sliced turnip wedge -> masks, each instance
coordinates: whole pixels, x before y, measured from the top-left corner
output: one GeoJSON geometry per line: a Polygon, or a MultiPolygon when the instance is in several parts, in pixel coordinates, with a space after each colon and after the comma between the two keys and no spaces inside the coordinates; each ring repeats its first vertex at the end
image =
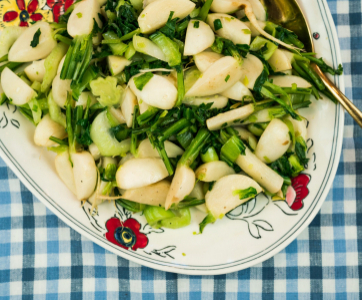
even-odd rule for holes
{"type": "Polygon", "coordinates": [[[154,107],[162,109],[171,109],[175,104],[177,100],[177,88],[168,80],[162,76],[154,74],[142,88],[136,86],[137,81],[140,76],[145,76],[145,74],[153,74],[151,73],[146,73],[133,77],[129,82],[129,86],[132,91],[137,97],[139,99],[154,107]]]}
{"type": "Polygon", "coordinates": [[[73,171],[74,179],[76,190],[76,195],[79,200],[87,200],[93,193],[96,187],[97,181],[97,168],[94,160],[92,156],[89,152],[84,151],[79,153],[71,153],[71,158],[73,165],[73,171]]]}
{"type": "MultiPolygon", "coordinates": [[[[149,139],[144,139],[140,144],[137,151],[139,159],[140,158],[160,158],[160,156],[157,150],[158,149],[153,148],[153,147],[149,139]]],[[[165,150],[169,158],[174,158],[178,156],[181,156],[184,152],[184,150],[178,146],[171,142],[166,140],[164,143],[165,150]]]]}
{"type": "Polygon", "coordinates": [[[96,97],[90,92],[82,92],[79,97],[75,104],[77,106],[83,106],[83,109],[86,109],[88,98],[90,99],[90,106],[91,106],[96,103],[97,103],[96,97]]]}
{"type": "Polygon", "coordinates": [[[167,195],[170,188],[170,182],[166,180],[162,180],[162,181],[146,186],[138,188],[126,190],[124,194],[122,194],[121,198],[127,200],[139,203],[153,206],[164,207],[167,195]]]}
{"type": "Polygon", "coordinates": [[[216,181],[223,177],[228,175],[235,174],[235,173],[234,169],[229,166],[228,164],[223,161],[212,161],[214,162],[209,162],[202,165],[198,167],[195,172],[196,178],[201,181],[206,182],[211,182],[216,181]]]}
{"type": "Polygon", "coordinates": [[[121,105],[121,109],[127,125],[129,127],[133,126],[132,125],[133,115],[134,109],[137,104],[137,100],[136,97],[129,87],[128,86],[125,90],[123,97],[123,100],[121,105]]]}
{"type": "Polygon", "coordinates": [[[72,90],[70,86],[71,84],[71,80],[69,79],[61,80],[59,72],[55,77],[52,84],[52,91],[54,100],[60,107],[64,107],[66,103],[67,99],[67,96],[72,90]]]}
{"type": "Polygon", "coordinates": [[[5,27],[2,32],[0,36],[0,58],[1,58],[7,54],[8,54],[10,48],[13,44],[19,37],[27,28],[25,27],[13,26],[9,26],[11,27],[5,27]]]}
{"type": "Polygon", "coordinates": [[[212,131],[217,130],[225,126],[225,127],[241,121],[245,119],[252,114],[255,110],[255,105],[253,104],[249,104],[242,107],[228,111],[224,113],[221,113],[216,116],[209,119],[206,122],[208,129],[212,131]]]}
{"type": "Polygon", "coordinates": [[[235,174],[237,175],[229,175],[221,178],[215,183],[211,191],[208,191],[205,196],[206,206],[208,210],[208,214],[200,224],[200,232],[202,233],[206,225],[214,222],[218,219],[223,218],[225,214],[242,204],[257,196],[257,195],[263,191],[259,184],[247,176],[235,174]]]}
{"type": "Polygon", "coordinates": [[[307,141],[308,135],[307,125],[307,121],[304,119],[303,119],[300,121],[293,119],[289,114],[285,119],[290,121],[292,123],[294,130],[295,137],[301,136],[304,140],[305,141],[307,141]]]}
{"type": "Polygon", "coordinates": [[[55,168],[57,172],[58,175],[63,182],[74,195],[76,195],[76,188],[74,179],[73,170],[70,160],[70,155],[68,149],[66,149],[66,150],[58,154],[57,155],[55,159],[55,168]]]}
{"type": "Polygon", "coordinates": [[[53,39],[52,34],[52,30],[48,22],[38,22],[37,23],[25,30],[19,37],[12,46],[8,54],[8,60],[15,62],[28,62],[35,61],[41,59],[46,58],[56,46],[57,42],[53,39]],[[34,47],[30,46],[33,40],[35,34],[39,29],[41,33],[39,39],[39,43],[34,47]]]}
{"type": "Polygon", "coordinates": [[[175,174],[173,178],[169,192],[166,199],[165,208],[166,210],[170,208],[173,204],[177,205],[181,201],[188,195],[190,194],[194,187],[195,183],[195,174],[193,170],[189,167],[197,157],[206,141],[210,136],[210,132],[204,128],[201,128],[198,132],[196,136],[192,141],[178,162],[175,174]]]}
{"type": "Polygon", "coordinates": [[[242,76],[240,80],[246,87],[252,90],[253,90],[255,83],[257,79],[261,74],[264,68],[263,64],[260,59],[255,56],[251,54],[247,54],[242,67],[242,72],[243,72],[242,76]]]}
{"type": "Polygon", "coordinates": [[[267,17],[266,11],[260,0],[248,0],[252,8],[252,10],[257,20],[264,21],[266,21],[267,17]]]}
{"type": "Polygon", "coordinates": [[[11,99],[13,105],[23,105],[29,102],[32,98],[36,96],[35,91],[31,88],[19,77],[12,71],[6,67],[1,74],[1,85],[5,94],[8,97],[6,98],[11,99]]]}
{"type": "Polygon", "coordinates": [[[277,76],[272,76],[271,75],[270,80],[273,80],[273,84],[277,85],[281,87],[292,87],[293,84],[296,84],[298,88],[309,88],[312,86],[309,82],[302,78],[298,76],[290,75],[285,76],[275,75],[277,76]]]}
{"type": "Polygon", "coordinates": [[[244,84],[239,81],[233,85],[233,86],[226,90],[221,93],[221,95],[234,100],[239,101],[243,101],[248,102],[252,101],[253,97],[252,93],[251,92],[244,84]]]}
{"type": "Polygon", "coordinates": [[[35,61],[24,69],[24,71],[28,78],[33,82],[35,81],[42,82],[46,71],[44,65],[45,59],[42,60],[36,61],[35,61]]]}
{"type": "Polygon", "coordinates": [[[191,1],[187,0],[158,0],[148,4],[144,10],[140,14],[138,21],[140,28],[142,33],[151,33],[165,25],[169,17],[170,13],[174,11],[173,18],[177,18],[182,19],[189,15],[195,7],[195,3],[191,1]]]}
{"type": "Polygon", "coordinates": [[[213,103],[211,107],[212,108],[218,108],[218,109],[222,108],[226,106],[228,102],[228,98],[224,96],[218,95],[211,95],[213,96],[197,97],[185,97],[182,102],[186,105],[195,106],[199,106],[202,104],[206,104],[213,103]]]}
{"type": "Polygon", "coordinates": [[[125,118],[120,108],[115,108],[112,106],[107,108],[108,117],[112,119],[114,123],[118,124],[125,124],[126,122],[125,118]]]}
{"type": "Polygon", "coordinates": [[[136,51],[142,53],[143,53],[161,60],[163,61],[167,61],[166,57],[162,50],[154,43],[148,39],[146,38],[135,35],[133,38],[133,45],[136,51]]]}
{"type": "MultiPolygon", "coordinates": [[[[251,36],[254,37],[261,35],[259,31],[249,22],[244,22],[245,25],[248,26],[251,31],[251,36]]],[[[264,29],[266,25],[266,22],[258,20],[258,25],[259,23],[260,28],[264,29]]]]}
{"type": "Polygon", "coordinates": [[[52,136],[55,137],[59,139],[64,139],[67,135],[67,134],[64,127],[50,118],[49,114],[46,114],[41,120],[37,126],[35,130],[34,137],[34,142],[37,146],[48,147],[57,145],[52,141],[48,139],[52,136]]]}
{"type": "Polygon", "coordinates": [[[239,137],[243,140],[247,142],[249,142],[248,143],[252,150],[255,150],[258,140],[257,139],[252,133],[243,127],[238,126],[233,128],[237,131],[239,137]]]}
{"type": "Polygon", "coordinates": [[[238,81],[239,81],[242,75],[242,68],[239,64],[234,58],[229,56],[226,56],[216,61],[213,65],[212,65],[203,73],[202,77],[198,79],[195,83],[186,93],[186,97],[197,96],[208,96],[220,93],[234,85],[238,81]]]}
{"type": "Polygon", "coordinates": [[[274,71],[277,72],[284,71],[292,69],[292,66],[290,60],[285,54],[286,51],[283,51],[279,49],[276,49],[275,51],[268,61],[268,62],[274,71]]]}
{"type": "Polygon", "coordinates": [[[117,171],[116,176],[117,186],[122,189],[130,189],[139,188],[153,184],[162,180],[169,176],[168,172],[162,160],[158,158],[138,158],[129,160],[119,167],[117,171]]]}
{"type": "Polygon", "coordinates": [[[281,157],[288,149],[291,143],[288,126],[282,121],[278,119],[273,119],[264,131],[260,138],[255,151],[255,155],[262,161],[266,163],[271,163],[275,161],[281,157]]]}
{"type": "Polygon", "coordinates": [[[110,55],[112,56],[108,56],[107,59],[108,66],[112,75],[114,76],[119,74],[120,73],[124,70],[126,66],[129,66],[132,62],[132,61],[120,56],[110,55]]]}
{"type": "Polygon", "coordinates": [[[214,52],[209,51],[205,51],[194,55],[194,59],[196,66],[201,73],[203,73],[214,63],[218,60],[225,56],[222,56],[224,55],[214,52]]]}
{"type": "Polygon", "coordinates": [[[217,35],[230,40],[235,44],[245,44],[249,45],[251,40],[251,31],[243,22],[236,18],[226,14],[215,13],[208,15],[207,22],[217,35]],[[220,20],[222,27],[216,30],[214,24],[215,20],[220,20]]]}
{"type": "Polygon", "coordinates": [[[96,144],[92,143],[93,144],[89,145],[89,151],[93,157],[95,161],[99,160],[101,158],[101,154],[96,144]]]}
{"type": "Polygon", "coordinates": [[[94,25],[94,19],[100,28],[102,27],[102,23],[99,18],[99,14],[101,14],[100,5],[97,0],[83,0],[76,5],[69,18],[67,25],[67,30],[70,36],[74,37],[76,36],[87,35],[91,33],[94,25]]]}
{"type": "Polygon", "coordinates": [[[240,1],[232,0],[213,0],[212,4],[210,8],[211,11],[217,13],[230,14],[235,12],[241,9],[241,3],[240,1]]]}
{"type": "Polygon", "coordinates": [[[245,155],[239,155],[235,163],[247,174],[251,177],[267,190],[271,193],[274,194],[280,191],[283,184],[284,179],[278,174],[264,163],[254,154],[247,148],[245,150],[245,155]]]}
{"type": "MultiPolygon", "coordinates": [[[[205,199],[205,197],[203,189],[203,183],[199,181],[195,184],[193,191],[192,189],[192,191],[189,195],[190,198],[193,198],[199,200],[205,199]]],[[[207,208],[205,203],[200,205],[195,206],[195,208],[204,213],[207,213],[207,208]]]]}
{"type": "Polygon", "coordinates": [[[189,56],[197,54],[212,46],[215,40],[215,36],[212,30],[209,25],[202,21],[190,21],[187,28],[185,43],[184,52],[184,56],[189,56]]]}
{"type": "Polygon", "coordinates": [[[118,142],[116,138],[112,135],[110,131],[111,125],[107,117],[107,113],[108,112],[104,111],[98,115],[93,122],[91,128],[90,132],[90,136],[93,141],[97,146],[102,156],[111,156],[124,155],[128,152],[130,148],[130,144],[127,140],[121,141],[123,142],[118,142]]]}

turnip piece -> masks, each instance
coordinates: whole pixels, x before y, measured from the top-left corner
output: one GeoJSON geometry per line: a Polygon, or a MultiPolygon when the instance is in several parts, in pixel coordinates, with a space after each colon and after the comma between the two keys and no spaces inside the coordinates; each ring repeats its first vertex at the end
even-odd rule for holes
{"type": "Polygon", "coordinates": [[[254,188],[257,194],[261,193],[262,189],[257,182],[252,179],[248,177],[243,175],[236,174],[226,176],[218,180],[214,185],[211,191],[207,192],[205,196],[206,204],[208,210],[211,215],[215,218],[221,218],[227,213],[238,206],[248,201],[256,196],[241,199],[237,191],[241,190],[245,190],[249,188],[254,188]]]}
{"type": "Polygon", "coordinates": [[[184,74],[184,78],[185,92],[187,92],[195,83],[202,75],[202,73],[194,66],[189,69],[186,70],[184,74]]]}
{"type": "Polygon", "coordinates": [[[267,17],[266,12],[264,7],[260,1],[261,0],[248,0],[252,8],[252,10],[257,20],[264,21],[266,21],[267,17]]]}
{"type": "Polygon", "coordinates": [[[122,103],[121,105],[121,109],[127,125],[129,128],[132,127],[133,114],[135,106],[137,105],[137,101],[136,97],[129,87],[128,86],[125,90],[122,103]]]}
{"type": "Polygon", "coordinates": [[[90,92],[82,92],[79,97],[75,104],[77,106],[83,106],[83,109],[85,109],[87,105],[88,98],[90,98],[90,106],[91,106],[96,103],[97,103],[96,97],[90,92]]]}
{"type": "Polygon", "coordinates": [[[274,194],[281,190],[284,181],[283,177],[282,177],[264,163],[254,154],[247,148],[245,150],[245,155],[241,155],[237,158],[236,163],[242,170],[256,181],[267,190],[271,193],[274,194]]]}
{"type": "Polygon", "coordinates": [[[133,38],[133,45],[136,51],[142,53],[143,53],[156,58],[163,61],[167,61],[165,54],[162,51],[157,45],[148,39],[146,38],[135,35],[133,38]]]}
{"type": "Polygon", "coordinates": [[[19,77],[12,71],[6,67],[1,74],[1,85],[5,94],[7,98],[11,100],[14,105],[23,105],[29,102],[32,98],[36,96],[35,91],[31,88],[19,77]]]}
{"type": "Polygon", "coordinates": [[[71,153],[71,158],[73,165],[73,172],[77,198],[82,201],[88,199],[93,193],[95,189],[97,182],[97,168],[94,160],[92,156],[89,152],[84,151],[79,153],[71,153]]]}
{"type": "Polygon", "coordinates": [[[114,118],[118,125],[121,124],[125,124],[126,122],[125,118],[120,108],[108,107],[108,110],[112,117],[114,118]]]}
{"type": "Polygon", "coordinates": [[[2,32],[0,36],[0,58],[8,54],[10,48],[14,43],[21,35],[27,28],[25,27],[11,26],[9,27],[5,27],[2,32]]]}
{"type": "Polygon", "coordinates": [[[234,127],[234,129],[238,132],[238,136],[243,140],[248,142],[249,146],[254,150],[255,150],[258,140],[257,139],[251,132],[246,129],[242,127],[234,127]]]}
{"type": "Polygon", "coordinates": [[[120,167],[117,171],[116,176],[117,186],[122,189],[131,189],[138,188],[150,185],[160,181],[164,179],[169,175],[167,170],[162,160],[158,158],[138,158],[129,160],[122,165],[120,167]]]}
{"type": "Polygon", "coordinates": [[[162,180],[162,181],[146,186],[138,188],[126,190],[124,194],[122,194],[122,198],[127,200],[139,203],[153,206],[164,207],[167,195],[170,188],[170,183],[166,180],[162,180]]]}
{"type": "Polygon", "coordinates": [[[222,96],[238,101],[244,101],[248,102],[252,101],[253,97],[253,96],[251,92],[244,84],[239,81],[233,85],[233,86],[226,90],[221,93],[222,96]]]}
{"type": "Polygon", "coordinates": [[[63,80],[60,78],[60,74],[58,73],[55,77],[52,84],[52,88],[53,98],[56,103],[61,107],[64,107],[66,103],[67,99],[68,91],[69,93],[72,91],[70,86],[71,84],[71,80],[69,79],[63,80]]]}
{"type": "Polygon", "coordinates": [[[233,13],[241,9],[240,5],[240,1],[232,0],[213,0],[212,4],[210,8],[210,9],[212,12],[225,14],[233,13]]]}
{"type": "Polygon", "coordinates": [[[118,166],[120,166],[126,163],[127,161],[135,158],[132,153],[128,153],[124,156],[123,156],[119,162],[118,166]]]}
{"type": "MultiPolygon", "coordinates": [[[[158,149],[153,148],[152,144],[150,143],[149,139],[144,139],[140,144],[137,151],[139,159],[140,158],[160,158],[160,156],[157,150],[158,149]]],[[[166,153],[169,158],[174,158],[178,156],[181,156],[184,152],[184,150],[178,146],[171,142],[166,140],[164,143],[166,153]]]]}
{"type": "Polygon", "coordinates": [[[245,44],[250,45],[251,37],[251,31],[243,22],[236,18],[226,14],[214,13],[216,14],[208,14],[207,22],[217,35],[230,40],[235,44],[245,44]],[[215,30],[214,23],[218,18],[221,22],[222,28],[215,30]]]}
{"type": "Polygon", "coordinates": [[[96,144],[92,143],[93,144],[89,145],[89,149],[88,147],[90,153],[96,162],[98,160],[101,158],[101,154],[96,144]]]}
{"type": "Polygon", "coordinates": [[[186,92],[186,97],[197,96],[208,96],[220,93],[234,85],[241,78],[242,74],[242,69],[238,62],[234,58],[229,56],[226,56],[216,61],[213,65],[212,65],[204,72],[202,77],[198,79],[192,87],[186,92]]]}
{"type": "Polygon", "coordinates": [[[130,65],[132,62],[132,61],[120,56],[119,56],[112,55],[107,57],[107,61],[108,65],[110,71],[113,76],[117,75],[122,72],[125,68],[125,67],[130,65]]]}
{"type": "MultiPolygon", "coordinates": [[[[248,27],[251,31],[251,37],[255,37],[261,35],[259,31],[249,22],[244,22],[245,25],[248,26],[248,27]]],[[[258,20],[257,22],[258,22],[260,28],[264,29],[266,25],[266,22],[258,20]]]]}
{"type": "MultiPolygon", "coordinates": [[[[192,191],[189,195],[190,198],[195,198],[199,200],[205,199],[205,197],[203,189],[203,182],[202,184],[199,180],[195,185],[193,190],[192,191]]],[[[202,212],[206,213],[208,212],[205,203],[200,205],[195,206],[195,208],[202,212]]]]}
{"type": "Polygon", "coordinates": [[[273,119],[264,131],[260,138],[255,151],[255,155],[262,161],[266,163],[270,163],[275,161],[281,157],[288,149],[291,143],[288,126],[285,123],[278,119],[273,119]]]}
{"type": "Polygon", "coordinates": [[[137,99],[138,101],[139,108],[140,114],[142,114],[147,111],[150,107],[150,105],[149,105],[141,99],[137,99]]]}
{"type": "Polygon", "coordinates": [[[144,10],[140,14],[138,20],[139,25],[142,33],[151,33],[165,25],[169,17],[171,11],[174,11],[173,18],[177,18],[182,19],[189,15],[195,7],[195,3],[188,0],[158,0],[148,4],[144,10]]]}
{"type": "Polygon", "coordinates": [[[185,165],[177,166],[176,170],[166,201],[165,206],[166,210],[170,208],[172,204],[177,203],[183,200],[186,196],[190,194],[194,187],[195,183],[195,174],[193,170],[189,167],[185,165]]]}
{"type": "Polygon", "coordinates": [[[285,119],[290,121],[292,123],[294,130],[295,137],[301,136],[304,140],[305,141],[307,141],[308,136],[307,131],[308,133],[307,126],[307,122],[304,118],[300,121],[293,119],[289,114],[285,119]]]}
{"type": "Polygon", "coordinates": [[[48,101],[49,115],[51,118],[53,120],[65,128],[66,128],[66,118],[65,114],[61,111],[61,109],[58,105],[54,100],[53,95],[51,90],[48,96],[48,101]]]}
{"type": "Polygon", "coordinates": [[[69,47],[69,46],[65,44],[60,42],[56,46],[45,60],[44,64],[45,70],[45,72],[43,80],[41,87],[41,92],[44,93],[48,92],[55,77],[59,72],[60,74],[65,58],[65,56],[69,47]]]}
{"type": "Polygon", "coordinates": [[[276,49],[275,51],[268,61],[268,62],[274,71],[277,72],[293,69],[290,61],[286,55],[283,53],[285,52],[279,49],[276,49]]]}
{"type": "Polygon", "coordinates": [[[12,46],[8,54],[8,60],[15,62],[28,62],[35,61],[41,59],[46,58],[56,46],[57,42],[53,39],[52,34],[52,30],[48,22],[38,22],[37,23],[25,30],[19,37],[12,46]],[[38,29],[40,29],[41,33],[39,38],[39,42],[36,47],[32,47],[31,43],[38,29]]]}
{"type": "Polygon", "coordinates": [[[241,121],[245,119],[249,116],[255,111],[255,107],[254,104],[249,104],[226,112],[225,113],[221,113],[216,116],[209,119],[206,122],[208,129],[212,131],[217,130],[221,128],[226,125],[230,125],[235,123],[236,122],[241,121]]]}
{"type": "Polygon", "coordinates": [[[24,69],[24,71],[28,78],[33,82],[35,81],[42,82],[46,71],[44,65],[45,59],[42,60],[36,61],[35,61],[24,69]]]}
{"type": "Polygon", "coordinates": [[[34,142],[37,146],[48,147],[54,146],[58,144],[48,139],[52,136],[53,136],[59,139],[64,139],[67,135],[67,134],[64,127],[50,118],[49,114],[46,114],[41,120],[37,126],[35,130],[34,137],[34,142]]]}
{"type": "Polygon", "coordinates": [[[228,102],[228,98],[220,95],[211,95],[213,96],[197,97],[186,97],[182,100],[185,105],[198,106],[205,104],[213,103],[211,107],[212,108],[218,108],[218,109],[222,108],[226,106],[228,102]]]}
{"type": "Polygon", "coordinates": [[[196,66],[200,72],[204,73],[210,66],[218,60],[225,56],[222,56],[224,55],[215,52],[205,51],[194,55],[194,59],[196,66]]]}
{"type": "Polygon", "coordinates": [[[172,83],[162,76],[154,74],[150,80],[146,84],[143,88],[142,91],[137,88],[134,81],[135,77],[139,77],[137,76],[133,77],[129,82],[129,86],[132,91],[137,97],[139,99],[154,107],[162,109],[169,109],[173,108],[176,102],[177,98],[177,89],[172,83]]]}
{"type": "Polygon", "coordinates": [[[185,43],[184,52],[184,56],[189,56],[197,54],[212,46],[214,42],[215,36],[212,30],[209,25],[202,21],[190,21],[187,28],[185,43]],[[198,26],[196,29],[195,22],[197,22],[198,26]]]}
{"type": "Polygon", "coordinates": [[[111,125],[107,117],[107,112],[105,111],[99,114],[95,119],[92,124],[91,128],[90,133],[91,138],[98,148],[102,156],[115,156],[125,154],[129,151],[129,147],[130,147],[129,143],[125,141],[119,142],[117,140],[110,132],[111,125]]]}
{"type": "Polygon", "coordinates": [[[261,74],[264,68],[263,64],[260,59],[255,56],[251,54],[247,54],[247,56],[244,60],[244,62],[242,68],[243,74],[240,80],[246,87],[252,90],[253,90],[255,83],[257,79],[261,74]]]}
{"type": "Polygon", "coordinates": [[[76,188],[74,178],[72,164],[71,166],[69,151],[67,150],[58,154],[55,159],[55,168],[59,177],[71,192],[75,195],[76,195],[76,188]]]}
{"type": "Polygon", "coordinates": [[[291,75],[283,76],[278,75],[274,76],[271,76],[270,79],[273,80],[273,84],[277,85],[281,87],[292,87],[293,84],[296,84],[298,88],[309,88],[312,86],[309,82],[302,78],[298,76],[291,75]]]}
{"type": "Polygon", "coordinates": [[[100,6],[97,0],[83,0],[76,5],[69,18],[67,25],[67,30],[70,36],[74,37],[76,36],[87,35],[91,33],[93,29],[94,23],[94,19],[100,28],[102,27],[102,23],[100,19],[98,14],[101,14],[100,6]]]}
{"type": "Polygon", "coordinates": [[[198,168],[195,172],[196,178],[201,181],[206,182],[211,182],[216,181],[223,177],[228,175],[235,174],[235,172],[233,168],[232,168],[227,164],[223,161],[212,161],[214,162],[209,162],[201,165],[198,168]]]}
{"type": "Polygon", "coordinates": [[[98,209],[96,208],[106,200],[102,199],[101,199],[100,195],[105,196],[100,193],[107,187],[107,186],[109,182],[101,181],[100,180],[99,186],[98,184],[96,190],[88,199],[88,200],[92,205],[92,209],[98,209]]]}

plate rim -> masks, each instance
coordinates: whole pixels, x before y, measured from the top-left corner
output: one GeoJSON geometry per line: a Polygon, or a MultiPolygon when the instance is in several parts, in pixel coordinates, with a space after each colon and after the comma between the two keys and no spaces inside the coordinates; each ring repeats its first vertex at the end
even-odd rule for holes
{"type": "MultiPolygon", "coordinates": [[[[260,255],[256,258],[245,258],[246,262],[235,261],[224,267],[217,268],[218,265],[211,266],[216,268],[210,269],[206,269],[210,266],[205,266],[200,269],[189,268],[185,265],[174,263],[165,262],[155,259],[137,258],[127,251],[122,251],[116,246],[99,239],[99,235],[91,234],[85,229],[78,225],[59,210],[56,206],[61,207],[54,201],[54,205],[46,198],[50,198],[32,179],[10,153],[0,138],[0,155],[7,165],[17,176],[26,187],[49,209],[64,222],[73,229],[105,249],[123,258],[148,267],[168,272],[190,275],[213,275],[226,274],[248,268],[264,261],[275,255],[287,247],[311,222],[318,213],[328,194],[336,174],[340,159],[343,141],[344,119],[344,109],[338,104],[335,114],[337,130],[336,129],[333,138],[332,151],[335,143],[335,149],[330,158],[332,161],[332,167],[327,166],[327,172],[330,167],[330,169],[327,180],[322,191],[317,192],[315,198],[319,197],[314,206],[309,208],[310,212],[304,221],[301,218],[295,226],[299,226],[292,234],[286,233],[285,236],[280,238],[281,242],[276,242],[254,255],[260,255]],[[273,249],[264,254],[264,252],[272,246],[273,249]],[[36,187],[40,188],[40,192],[36,187]],[[303,224],[299,224],[302,220],[303,224]]],[[[322,18],[326,17],[325,25],[328,34],[330,38],[329,43],[333,42],[334,47],[331,46],[332,56],[337,63],[341,63],[341,51],[337,34],[330,10],[325,0],[318,0],[318,6],[323,5],[323,9],[321,9],[322,18]],[[323,10],[325,14],[323,17],[323,10]]],[[[336,81],[343,93],[345,89],[344,82],[344,76],[335,77],[336,81]]]]}

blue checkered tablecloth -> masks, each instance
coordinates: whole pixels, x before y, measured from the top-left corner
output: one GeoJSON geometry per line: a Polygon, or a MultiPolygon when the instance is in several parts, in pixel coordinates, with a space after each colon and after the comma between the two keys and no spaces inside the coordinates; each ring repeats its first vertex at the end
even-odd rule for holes
{"type": "MultiPolygon", "coordinates": [[[[127,299],[323,299],[360,299],[362,292],[362,131],[347,115],[342,154],[334,184],[320,212],[306,230],[284,250],[269,260],[252,268],[226,275],[216,276],[192,276],[180,275],[158,271],[132,263],[107,251],[83,237],[62,222],[29,192],[6,165],[0,159],[0,299],[127,299]]],[[[346,93],[362,110],[362,0],[328,0],[333,15],[340,41],[345,72],[346,93]]]]}

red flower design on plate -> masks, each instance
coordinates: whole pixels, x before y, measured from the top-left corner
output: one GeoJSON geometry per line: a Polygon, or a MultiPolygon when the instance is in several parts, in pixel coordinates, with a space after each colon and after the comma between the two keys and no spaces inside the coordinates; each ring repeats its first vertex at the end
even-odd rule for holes
{"type": "Polygon", "coordinates": [[[309,189],[307,187],[310,181],[310,176],[309,176],[305,174],[300,174],[296,177],[292,179],[292,185],[288,187],[286,195],[286,201],[290,208],[295,211],[299,210],[304,207],[303,206],[303,200],[307,197],[309,193],[309,189]]]}
{"type": "Polygon", "coordinates": [[[111,242],[125,249],[129,249],[136,250],[139,248],[145,248],[148,243],[148,239],[146,235],[140,232],[141,225],[138,221],[132,218],[127,219],[125,222],[121,222],[119,219],[114,217],[110,219],[106,222],[106,227],[108,231],[105,235],[106,239],[111,242]]]}
{"type": "Polygon", "coordinates": [[[60,16],[66,12],[69,7],[74,3],[74,0],[47,0],[47,5],[52,9],[53,15],[53,20],[58,23],[59,19],[60,16]]]}
{"type": "Polygon", "coordinates": [[[16,3],[20,11],[20,14],[16,11],[9,11],[4,14],[3,21],[6,22],[11,22],[15,20],[15,19],[19,17],[20,21],[20,22],[19,26],[24,27],[28,27],[29,25],[28,21],[32,21],[36,22],[39,21],[43,18],[43,15],[39,13],[35,13],[38,8],[39,2],[38,4],[38,0],[32,0],[29,2],[27,8],[24,0],[16,0],[16,3]]]}

